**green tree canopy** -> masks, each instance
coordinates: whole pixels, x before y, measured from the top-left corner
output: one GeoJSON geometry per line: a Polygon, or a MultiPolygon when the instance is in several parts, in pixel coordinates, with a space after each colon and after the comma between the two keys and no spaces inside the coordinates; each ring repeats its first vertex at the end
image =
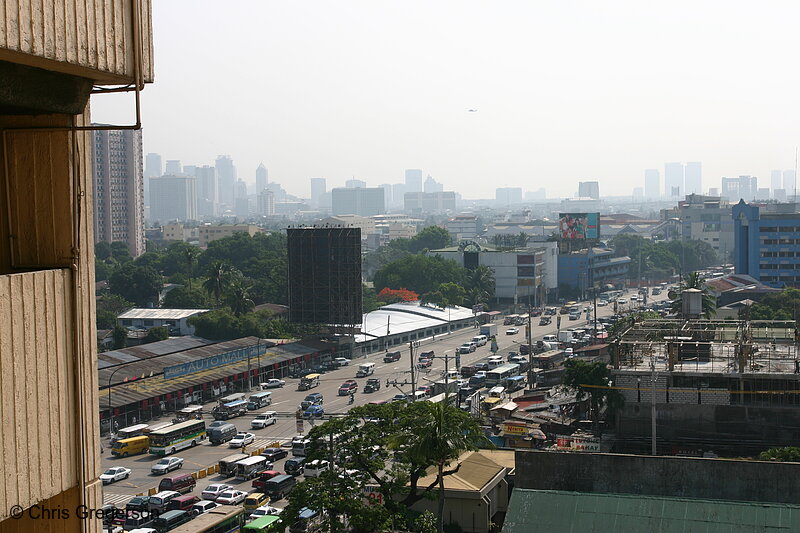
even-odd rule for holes
{"type": "Polygon", "coordinates": [[[374,280],[375,289],[379,291],[386,287],[393,288],[403,287],[419,294],[424,294],[438,289],[439,285],[450,282],[464,286],[468,272],[454,261],[445,259],[439,256],[411,255],[388,264],[376,272],[374,280]]]}
{"type": "Polygon", "coordinates": [[[177,287],[166,293],[161,306],[165,308],[182,309],[202,309],[214,307],[207,293],[203,290],[199,288],[177,287]]]}
{"type": "Polygon", "coordinates": [[[142,340],[142,343],[149,343],[169,339],[169,331],[167,327],[163,326],[158,326],[150,328],[145,336],[142,340]]]}
{"type": "Polygon", "coordinates": [[[796,320],[800,314],[800,289],[790,288],[777,293],[767,295],[759,302],[748,308],[741,309],[739,313],[740,318],[749,318],[753,320],[796,320]]]}
{"type": "Polygon", "coordinates": [[[123,265],[113,273],[109,280],[109,290],[113,293],[142,307],[158,302],[158,295],[163,285],[161,276],[152,266],[139,266],[130,262],[123,265]]]}
{"type": "Polygon", "coordinates": [[[577,400],[590,397],[590,414],[595,432],[599,430],[600,411],[604,403],[613,408],[620,406],[623,400],[621,394],[616,390],[609,388],[610,382],[610,370],[605,362],[599,361],[590,363],[579,359],[571,359],[564,364],[566,369],[563,384],[577,390],[577,400]]]}
{"type": "MultiPolygon", "coordinates": [[[[710,318],[716,314],[716,300],[704,283],[703,279],[698,272],[690,272],[684,279],[681,284],[681,289],[697,289],[702,291],[702,313],[705,318],[710,318]]],[[[682,308],[683,294],[681,292],[672,304],[671,310],[673,313],[682,314],[682,308]]]]}

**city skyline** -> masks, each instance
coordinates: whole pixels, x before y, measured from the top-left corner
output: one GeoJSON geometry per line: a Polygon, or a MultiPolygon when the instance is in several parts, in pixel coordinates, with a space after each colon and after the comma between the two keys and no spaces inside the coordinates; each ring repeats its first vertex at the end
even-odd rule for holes
{"type": "MultiPolygon", "coordinates": [[[[642,171],[672,161],[702,161],[704,189],[716,185],[723,176],[753,175],[768,184],[771,170],[794,168],[795,149],[800,143],[800,110],[793,90],[800,77],[789,65],[800,38],[790,25],[800,12],[800,7],[784,2],[753,9],[716,2],[678,2],[656,8],[621,2],[542,5],[513,2],[500,6],[469,2],[405,3],[401,6],[353,0],[338,5],[219,4],[177,1],[153,5],[158,81],[142,98],[144,150],[196,165],[211,164],[216,154],[231,154],[245,181],[251,184],[260,161],[290,194],[308,198],[310,177],[324,177],[332,189],[355,177],[373,185],[404,182],[404,169],[419,168],[470,198],[491,198],[498,187],[547,188],[549,196],[572,197],[579,181],[599,181],[605,195],[629,195],[642,184],[642,171]],[[419,30],[416,39],[407,38],[410,26],[419,30]],[[206,98],[225,105],[207,107],[206,98]],[[204,38],[212,30],[217,39],[204,38]]],[[[92,101],[98,121],[125,123],[132,105],[124,96],[105,95],[92,101]]]]}

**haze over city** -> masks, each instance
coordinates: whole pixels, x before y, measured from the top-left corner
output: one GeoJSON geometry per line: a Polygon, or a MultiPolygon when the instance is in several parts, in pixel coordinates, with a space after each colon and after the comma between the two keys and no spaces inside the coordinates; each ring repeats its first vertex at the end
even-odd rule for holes
{"type": "MultiPolygon", "coordinates": [[[[721,176],[754,175],[767,182],[771,170],[793,168],[800,130],[795,59],[800,39],[794,28],[800,8],[789,1],[758,5],[724,2],[675,2],[658,7],[630,2],[508,3],[450,2],[224,3],[177,0],[153,3],[154,46],[157,82],[142,95],[144,150],[190,165],[213,165],[217,154],[231,154],[243,180],[253,184],[259,162],[269,168],[269,180],[279,182],[289,193],[308,198],[310,177],[325,177],[332,188],[354,177],[373,185],[402,181],[405,168],[419,168],[466,198],[493,198],[496,187],[546,188],[548,196],[575,196],[578,181],[600,180],[602,195],[630,195],[633,188],[642,186],[645,168],[663,169],[667,161],[702,161],[704,189],[719,186],[721,176]]],[[[95,122],[126,122],[133,108],[131,96],[105,96],[92,99],[95,122]]]]}

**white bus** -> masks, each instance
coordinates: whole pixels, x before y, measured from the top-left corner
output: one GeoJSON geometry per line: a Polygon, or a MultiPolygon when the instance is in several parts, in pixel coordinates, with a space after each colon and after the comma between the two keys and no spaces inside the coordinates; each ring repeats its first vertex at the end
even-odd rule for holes
{"type": "Polygon", "coordinates": [[[271,397],[272,393],[267,391],[259,392],[251,395],[247,404],[247,409],[253,411],[261,408],[267,406],[271,405],[272,401],[271,397]]]}
{"type": "Polygon", "coordinates": [[[206,438],[206,426],[204,421],[200,420],[191,420],[169,426],[165,428],[150,432],[150,453],[163,456],[173,453],[179,450],[194,446],[198,444],[206,438]]]}
{"type": "Polygon", "coordinates": [[[518,375],[520,371],[520,365],[516,364],[504,364],[487,372],[484,386],[491,389],[491,388],[504,383],[507,378],[518,375]]]}
{"type": "Polygon", "coordinates": [[[115,439],[112,439],[112,445],[115,440],[120,440],[140,436],[144,434],[146,429],[148,428],[148,424],[138,424],[127,427],[118,430],[115,439]]]}
{"type": "Polygon", "coordinates": [[[272,465],[267,459],[268,458],[258,455],[239,460],[235,465],[235,475],[237,479],[246,480],[254,477],[261,471],[269,469],[272,465]]]}

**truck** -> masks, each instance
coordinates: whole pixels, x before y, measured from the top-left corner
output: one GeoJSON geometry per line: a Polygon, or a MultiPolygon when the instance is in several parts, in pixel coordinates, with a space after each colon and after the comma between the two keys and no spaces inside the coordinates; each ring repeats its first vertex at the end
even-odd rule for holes
{"type": "Polygon", "coordinates": [[[560,330],[558,333],[558,338],[559,342],[566,343],[570,343],[573,339],[573,332],[570,330],[560,330]]]}
{"type": "Polygon", "coordinates": [[[480,326],[480,334],[489,337],[497,335],[497,325],[492,323],[490,324],[484,324],[480,326]]]}

